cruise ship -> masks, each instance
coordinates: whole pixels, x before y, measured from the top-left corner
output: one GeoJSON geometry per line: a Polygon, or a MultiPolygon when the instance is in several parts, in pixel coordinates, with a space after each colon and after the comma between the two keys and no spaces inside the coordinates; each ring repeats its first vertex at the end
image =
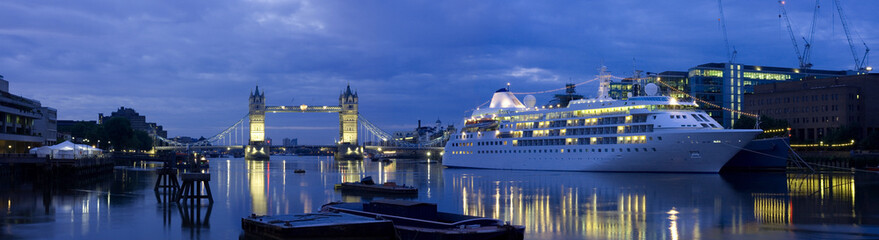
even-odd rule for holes
{"type": "Polygon", "coordinates": [[[725,129],[705,112],[697,109],[698,105],[692,101],[683,101],[670,97],[657,95],[657,86],[650,84],[644,88],[653,90],[652,96],[641,96],[631,97],[626,100],[615,100],[607,97],[608,81],[603,81],[599,89],[599,97],[592,99],[579,99],[563,104],[534,107],[534,96],[525,96],[525,105],[507,88],[496,90],[488,107],[475,110],[465,122],[460,131],[452,135],[446,145],[443,165],[449,167],[532,170],[634,172],[718,172],[740,150],[762,131],[758,129],[725,129]]]}

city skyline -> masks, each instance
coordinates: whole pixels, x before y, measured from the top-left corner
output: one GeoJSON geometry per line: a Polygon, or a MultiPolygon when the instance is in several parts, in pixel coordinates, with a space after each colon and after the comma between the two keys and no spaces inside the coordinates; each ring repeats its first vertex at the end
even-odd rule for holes
{"type": "MultiPolygon", "coordinates": [[[[417,121],[458,123],[468,110],[488,100],[493,92],[511,82],[513,90],[534,91],[560,88],[569,82],[578,83],[593,78],[602,62],[617,76],[629,76],[634,69],[656,72],[671,70],[681,71],[706,62],[727,62],[727,51],[719,24],[717,2],[644,2],[638,1],[546,3],[520,2],[411,2],[261,1],[149,2],[121,3],[106,1],[43,4],[24,1],[0,2],[0,10],[7,13],[0,17],[0,75],[10,82],[10,92],[41,101],[43,105],[58,109],[59,120],[94,120],[100,112],[107,114],[122,106],[135,109],[150,121],[165,126],[171,136],[208,137],[229,126],[247,113],[247,97],[257,84],[266,94],[267,105],[337,105],[339,93],[349,84],[360,94],[360,113],[387,131],[413,129],[417,121]]],[[[738,51],[737,63],[795,68],[798,64],[776,2],[744,3],[729,1],[723,3],[730,44],[738,51]]],[[[835,8],[830,1],[822,1],[813,46],[812,60],[815,69],[844,70],[855,67],[835,8]]],[[[338,138],[337,114],[267,114],[267,138],[295,137],[303,144],[325,144],[338,138]]],[[[867,1],[847,1],[843,2],[857,50],[863,55],[862,41],[874,48],[879,40],[871,28],[877,21],[869,16],[879,8],[879,4],[867,1]]],[[[796,35],[808,33],[814,1],[790,2],[787,7],[796,35]]],[[[597,83],[577,88],[579,92],[593,97],[597,83]]],[[[549,100],[549,94],[537,95],[539,103],[549,100]]]]}

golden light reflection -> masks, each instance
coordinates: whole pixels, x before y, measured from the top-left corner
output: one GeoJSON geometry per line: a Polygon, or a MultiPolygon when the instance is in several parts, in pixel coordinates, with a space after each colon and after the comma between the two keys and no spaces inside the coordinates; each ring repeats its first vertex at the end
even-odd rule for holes
{"type": "Polygon", "coordinates": [[[262,215],[267,214],[266,180],[266,162],[262,161],[246,161],[248,173],[248,181],[250,185],[251,205],[252,205],[251,210],[253,214],[262,215]]]}
{"type": "Polygon", "coordinates": [[[490,183],[492,194],[488,195],[481,191],[487,186],[477,186],[479,178],[464,176],[453,180],[454,189],[461,189],[462,214],[496,218],[523,226],[530,231],[538,233],[579,233],[585,238],[606,239],[649,239],[647,228],[646,194],[640,193],[619,192],[606,189],[595,189],[585,198],[580,197],[580,188],[564,186],[525,186],[524,189],[515,182],[498,181],[490,183]],[[487,207],[482,203],[493,204],[487,207]]]}
{"type": "Polygon", "coordinates": [[[668,218],[670,221],[669,230],[671,240],[675,240],[679,239],[678,229],[677,222],[678,219],[677,214],[680,213],[674,209],[676,208],[672,208],[669,212],[665,212],[670,215],[668,218]]]}
{"type": "Polygon", "coordinates": [[[789,208],[790,204],[788,197],[784,194],[758,193],[752,194],[753,199],[754,215],[755,219],[760,223],[787,224],[790,223],[790,217],[791,213],[789,208]]]}

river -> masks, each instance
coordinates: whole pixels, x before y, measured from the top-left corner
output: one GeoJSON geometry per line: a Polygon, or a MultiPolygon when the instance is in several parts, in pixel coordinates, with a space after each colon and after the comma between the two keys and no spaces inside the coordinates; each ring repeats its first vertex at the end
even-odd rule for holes
{"type": "Polygon", "coordinates": [[[41,176],[2,176],[0,186],[0,239],[232,239],[245,237],[240,226],[240,218],[253,214],[289,214],[317,212],[324,203],[336,201],[356,202],[377,199],[383,196],[345,195],[333,189],[335,184],[371,176],[378,182],[390,181],[419,187],[419,195],[414,200],[436,203],[441,211],[496,218],[526,227],[526,239],[845,239],[879,239],[879,205],[872,202],[879,198],[879,175],[873,173],[821,172],[689,174],[558,172],[467,169],[447,169],[434,160],[396,160],[389,163],[365,161],[335,161],[330,157],[296,156],[274,156],[267,162],[228,158],[210,159],[211,187],[215,203],[193,206],[164,203],[165,193],[156,193],[153,189],[157,177],[154,163],[115,168],[113,173],[100,177],[54,180],[41,176]],[[305,169],[306,173],[293,173],[297,169],[305,169]]]}

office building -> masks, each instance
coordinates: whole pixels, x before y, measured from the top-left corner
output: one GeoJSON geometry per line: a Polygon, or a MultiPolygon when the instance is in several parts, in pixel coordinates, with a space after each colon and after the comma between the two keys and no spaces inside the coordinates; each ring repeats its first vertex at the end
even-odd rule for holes
{"type": "Polygon", "coordinates": [[[745,96],[744,111],[777,119],[787,120],[791,128],[792,139],[801,142],[819,142],[823,138],[844,127],[854,128],[859,136],[852,136],[853,141],[879,131],[879,95],[875,92],[879,87],[879,74],[867,74],[818,79],[812,78],[797,82],[783,82],[754,86],[754,93],[745,96]]]}
{"type": "Polygon", "coordinates": [[[705,101],[698,104],[711,116],[726,127],[731,127],[741,115],[743,104],[743,95],[754,93],[754,86],[765,84],[792,81],[799,81],[808,77],[821,78],[844,76],[855,72],[789,68],[760,66],[725,63],[707,63],[689,69],[688,74],[689,94],[694,97],[705,101]]]}

